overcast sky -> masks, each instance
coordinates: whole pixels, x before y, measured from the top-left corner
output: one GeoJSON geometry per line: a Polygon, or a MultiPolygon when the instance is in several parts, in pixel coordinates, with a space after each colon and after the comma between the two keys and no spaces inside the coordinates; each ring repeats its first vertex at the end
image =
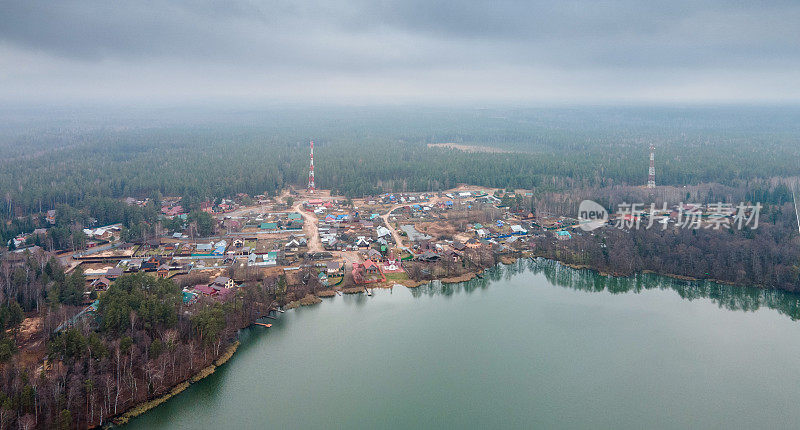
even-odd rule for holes
{"type": "Polygon", "coordinates": [[[216,1],[0,0],[0,100],[5,104],[84,101],[143,102],[228,100],[233,101],[367,102],[450,101],[517,101],[571,103],[688,102],[742,101],[747,102],[800,101],[800,1],[771,2],[707,1],[608,1],[594,0],[558,1],[446,0],[216,1]]]}

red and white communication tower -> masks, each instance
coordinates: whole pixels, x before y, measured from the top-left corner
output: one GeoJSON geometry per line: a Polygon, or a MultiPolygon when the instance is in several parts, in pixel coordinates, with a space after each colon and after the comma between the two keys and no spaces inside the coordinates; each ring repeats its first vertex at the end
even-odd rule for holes
{"type": "Polygon", "coordinates": [[[656,187],[655,180],[655,176],[654,153],[654,145],[651,144],[650,149],[650,156],[648,176],[647,188],[651,188],[651,189],[656,187]]]}
{"type": "Polygon", "coordinates": [[[308,179],[307,191],[310,193],[314,193],[315,191],[314,166],[314,155],[313,157],[314,149],[314,144],[313,139],[310,143],[310,167],[308,179]]]}

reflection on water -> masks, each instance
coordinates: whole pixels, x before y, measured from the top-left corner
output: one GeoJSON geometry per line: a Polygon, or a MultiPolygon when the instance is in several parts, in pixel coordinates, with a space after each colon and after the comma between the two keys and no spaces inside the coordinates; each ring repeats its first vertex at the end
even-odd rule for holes
{"type": "Polygon", "coordinates": [[[800,378],[793,370],[800,367],[800,326],[770,311],[749,315],[714,311],[712,303],[732,311],[754,311],[764,306],[797,320],[800,315],[800,298],[794,294],[645,275],[623,278],[604,277],[590,270],[574,270],[551,260],[524,260],[490,269],[480,278],[457,284],[432,283],[413,289],[378,290],[371,296],[356,294],[331,297],[321,305],[290,310],[272,322],[272,328],[254,327],[242,331],[240,348],[228,364],[174,398],[131,422],[131,429],[264,428],[574,428],[578,429],[773,428],[797,428],[800,378]],[[694,307],[679,299],[705,299],[694,307]]]}
{"type": "Polygon", "coordinates": [[[459,293],[469,293],[487,288],[494,282],[510,279],[515,275],[528,270],[536,274],[543,274],[548,281],[558,286],[588,292],[608,292],[613,294],[636,293],[653,289],[672,290],[685,300],[708,299],[727,310],[751,312],[763,307],[776,310],[794,320],[800,319],[800,294],[776,290],[726,285],[708,281],[688,281],[651,274],[640,274],[629,277],[617,277],[600,275],[596,271],[585,269],[574,269],[552,260],[538,259],[519,259],[516,263],[508,265],[499,265],[486,271],[483,278],[477,278],[466,282],[451,284],[435,281],[411,290],[413,297],[441,295],[447,296],[459,293]]]}

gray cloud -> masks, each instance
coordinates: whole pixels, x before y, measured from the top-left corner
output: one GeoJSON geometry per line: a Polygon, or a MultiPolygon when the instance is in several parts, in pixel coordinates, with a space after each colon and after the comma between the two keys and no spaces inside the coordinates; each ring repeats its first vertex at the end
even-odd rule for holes
{"type": "Polygon", "coordinates": [[[779,1],[756,5],[743,2],[677,0],[666,2],[572,0],[560,2],[499,0],[494,1],[352,0],[303,2],[289,1],[159,1],[111,2],[99,0],[77,0],[56,2],[0,0],[0,100],[19,101],[42,99],[154,99],[218,97],[265,99],[347,98],[380,100],[390,98],[554,100],[558,101],[675,100],[800,100],[800,24],[800,3],[779,1]]]}

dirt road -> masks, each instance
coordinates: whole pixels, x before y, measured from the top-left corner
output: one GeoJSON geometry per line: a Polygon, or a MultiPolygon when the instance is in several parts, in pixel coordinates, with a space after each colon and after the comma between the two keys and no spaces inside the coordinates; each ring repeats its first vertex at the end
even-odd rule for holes
{"type": "Polygon", "coordinates": [[[292,209],[302,215],[304,219],[303,231],[305,232],[309,252],[321,252],[325,250],[321,242],[318,231],[318,221],[317,217],[302,210],[302,202],[296,204],[292,209]]]}
{"type": "Polygon", "coordinates": [[[390,231],[395,242],[398,247],[403,247],[402,237],[394,226],[390,223],[389,218],[392,212],[397,209],[401,208],[408,205],[405,204],[401,205],[397,205],[393,207],[385,214],[381,216],[386,226],[390,231]]]}
{"type": "MultiPolygon", "coordinates": [[[[393,238],[398,247],[405,248],[403,244],[402,237],[394,226],[389,222],[389,218],[394,211],[401,208],[411,205],[415,203],[406,203],[404,204],[399,204],[394,206],[385,214],[381,216],[386,226],[391,232],[393,238]]],[[[426,204],[434,205],[451,199],[445,196],[433,196],[426,204]]]]}

